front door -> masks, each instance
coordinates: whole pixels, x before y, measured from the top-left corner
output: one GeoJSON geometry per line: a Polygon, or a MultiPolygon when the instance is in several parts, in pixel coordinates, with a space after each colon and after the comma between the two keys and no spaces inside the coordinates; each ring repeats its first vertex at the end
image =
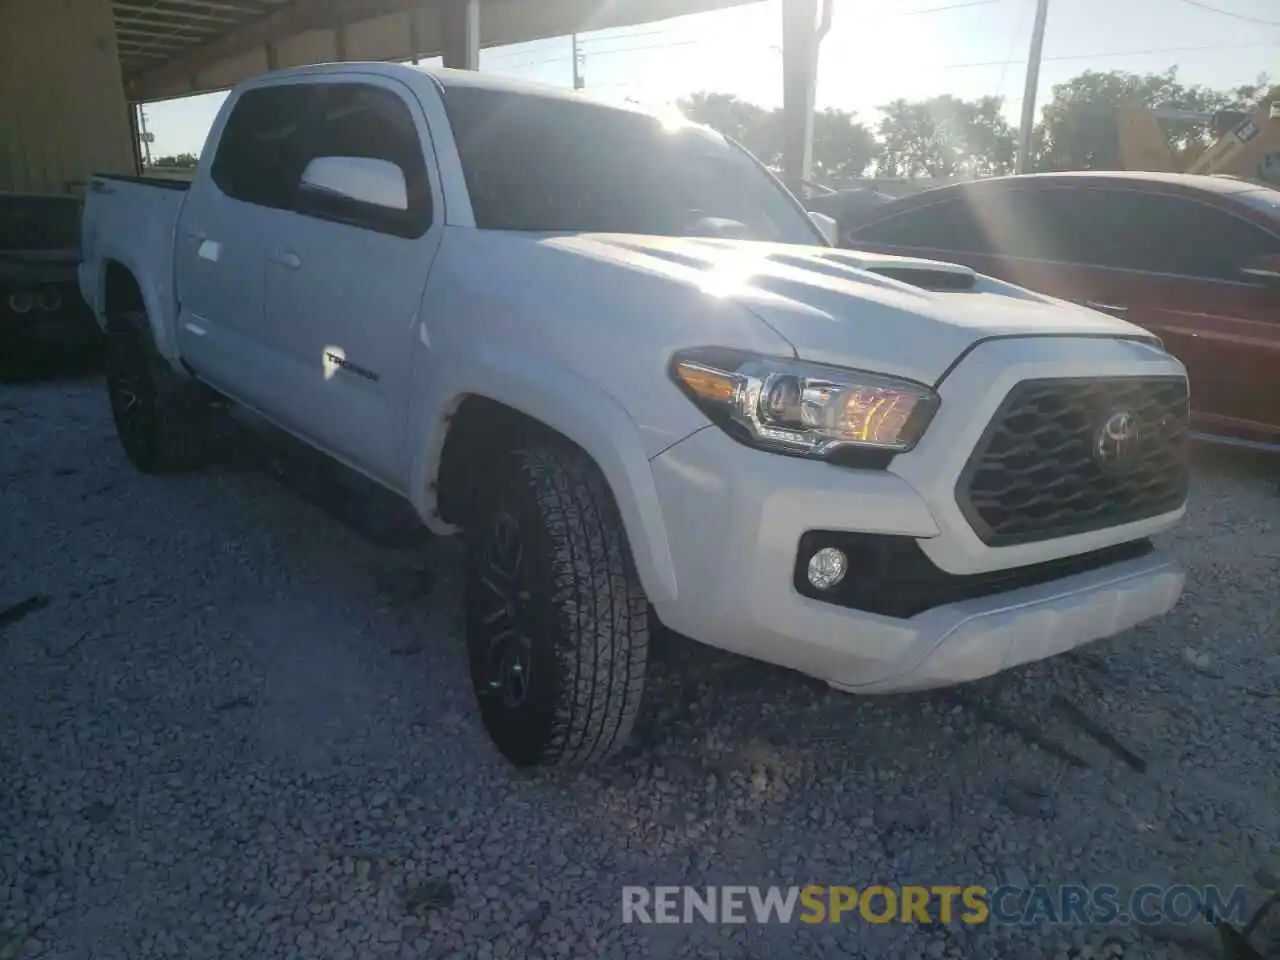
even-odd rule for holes
{"type": "Polygon", "coordinates": [[[390,162],[404,178],[403,203],[385,196],[376,202],[364,198],[360,182],[351,183],[351,196],[335,197],[331,181],[323,192],[310,190],[305,172],[291,211],[277,213],[270,228],[265,273],[265,322],[290,392],[280,419],[344,461],[399,491],[403,489],[409,466],[403,454],[424,287],[443,232],[427,130],[415,103],[398,81],[363,78],[358,82],[322,82],[315,126],[307,141],[310,162],[334,159],[358,180],[362,160],[390,162]]]}

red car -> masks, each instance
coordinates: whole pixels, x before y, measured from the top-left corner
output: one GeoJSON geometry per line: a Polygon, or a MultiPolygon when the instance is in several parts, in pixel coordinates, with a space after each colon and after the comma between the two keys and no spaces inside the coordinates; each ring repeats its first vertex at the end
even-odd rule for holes
{"type": "Polygon", "coordinates": [[[1232,178],[1133,172],[1085,172],[1006,177],[947,185],[859,213],[842,234],[842,245],[853,249],[919,256],[965,264],[980,272],[1046,294],[1119,316],[1154,332],[1185,365],[1190,376],[1193,422],[1198,437],[1243,445],[1280,448],[1280,191],[1232,178]]]}

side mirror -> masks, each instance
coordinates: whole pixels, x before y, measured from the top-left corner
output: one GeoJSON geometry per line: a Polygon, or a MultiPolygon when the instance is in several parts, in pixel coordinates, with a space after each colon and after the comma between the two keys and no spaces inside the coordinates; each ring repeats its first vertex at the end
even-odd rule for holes
{"type": "Polygon", "coordinates": [[[833,246],[839,246],[839,229],[837,221],[829,215],[815,212],[809,212],[809,217],[822,233],[825,239],[833,246]]]}
{"type": "Polygon", "coordinates": [[[300,190],[322,199],[347,200],[391,210],[408,211],[408,194],[404,173],[398,165],[382,159],[340,156],[316,157],[309,162],[302,176],[300,190]]]}

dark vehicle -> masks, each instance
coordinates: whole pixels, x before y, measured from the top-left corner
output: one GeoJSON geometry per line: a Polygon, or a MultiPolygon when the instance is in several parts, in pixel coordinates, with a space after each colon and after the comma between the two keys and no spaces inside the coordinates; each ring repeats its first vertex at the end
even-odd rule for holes
{"type": "Polygon", "coordinates": [[[893,202],[895,198],[870,188],[858,187],[842,190],[835,190],[806,180],[803,185],[805,195],[802,202],[807,211],[828,215],[833,218],[842,231],[853,225],[858,217],[868,210],[893,202]]]}
{"type": "Polygon", "coordinates": [[[7,367],[20,367],[24,361],[59,357],[70,352],[92,353],[101,347],[101,333],[92,314],[78,290],[77,268],[80,261],[80,220],[83,204],[79,198],[71,196],[10,193],[0,195],[0,362],[7,367]]]}
{"type": "Polygon", "coordinates": [[[1234,178],[1134,172],[1086,172],[1005,177],[948,185],[862,212],[841,235],[842,245],[854,249],[921,256],[965,264],[985,274],[1124,318],[1156,333],[1189,370],[1194,428],[1201,439],[1280,448],[1280,191],[1234,178]]]}

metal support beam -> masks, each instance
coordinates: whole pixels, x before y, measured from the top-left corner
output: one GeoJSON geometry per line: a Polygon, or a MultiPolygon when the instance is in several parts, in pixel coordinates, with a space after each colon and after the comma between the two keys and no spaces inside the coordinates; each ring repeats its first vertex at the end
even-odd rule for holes
{"type": "Polygon", "coordinates": [[[220,28],[241,23],[244,19],[243,12],[240,17],[224,12],[220,13],[208,10],[202,11],[183,9],[168,9],[158,8],[153,4],[143,5],[119,2],[113,5],[116,23],[128,20],[148,20],[172,23],[176,20],[182,22],[209,22],[220,28]]]}
{"type": "Polygon", "coordinates": [[[442,0],[440,7],[440,30],[443,62],[445,67],[457,69],[478,70],[480,46],[480,0],[442,0]]]}
{"type": "Polygon", "coordinates": [[[819,47],[823,38],[830,28],[832,12],[832,0],[783,0],[783,71],[784,181],[793,192],[800,194],[802,181],[809,177],[812,163],[812,145],[819,47]]]}

